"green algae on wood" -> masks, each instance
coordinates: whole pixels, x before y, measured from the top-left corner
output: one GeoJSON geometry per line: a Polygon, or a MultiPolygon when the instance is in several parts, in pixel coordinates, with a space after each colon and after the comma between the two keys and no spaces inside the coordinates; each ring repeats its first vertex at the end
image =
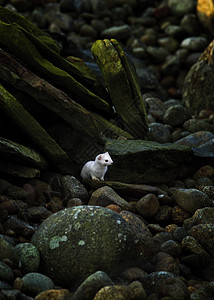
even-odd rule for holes
{"type": "MultiPolygon", "coordinates": [[[[13,95],[11,95],[0,83],[0,108],[6,112],[14,121],[19,126],[22,131],[26,133],[29,137],[52,161],[60,170],[62,168],[65,169],[67,165],[67,172],[70,167],[71,169],[71,164],[69,159],[67,155],[64,151],[51,137],[35,119],[29,114],[17,100],[13,95]]],[[[72,171],[72,169],[69,170],[72,171]]]]}
{"type": "Polygon", "coordinates": [[[132,69],[124,52],[116,40],[97,40],[92,46],[92,53],[103,74],[106,85],[111,97],[111,100],[118,114],[124,123],[126,130],[130,132],[135,137],[144,138],[148,127],[146,113],[140,89],[136,75],[132,69]]]}
{"type": "Polygon", "coordinates": [[[34,166],[40,169],[47,169],[48,167],[48,163],[42,155],[38,152],[33,149],[14,142],[4,138],[0,137],[0,158],[7,159],[5,160],[13,161],[25,164],[26,165],[34,166]]]}
{"type": "MultiPolygon", "coordinates": [[[[93,108],[97,109],[104,112],[111,112],[111,108],[109,104],[104,100],[89,90],[83,85],[77,81],[74,77],[67,72],[60,68],[55,65],[41,54],[36,46],[31,41],[17,24],[8,24],[0,21],[0,44],[2,44],[7,48],[18,58],[32,68],[38,73],[44,76],[58,86],[65,89],[70,93],[72,93],[75,97],[79,101],[84,105],[88,106],[89,104],[93,108]]],[[[54,55],[54,52],[51,53],[54,55]]]]}
{"type": "Polygon", "coordinates": [[[58,53],[60,52],[60,48],[58,47],[57,42],[50,37],[50,35],[41,30],[36,26],[31,23],[31,22],[21,15],[10,10],[2,7],[0,5],[0,20],[1,20],[6,23],[11,24],[15,23],[19,25],[23,28],[28,32],[34,36],[42,43],[46,45],[55,52],[58,53]]]}
{"type": "Polygon", "coordinates": [[[34,99],[54,112],[74,128],[80,132],[81,132],[96,140],[100,139],[101,133],[108,136],[108,134],[118,136],[123,136],[128,138],[132,138],[132,136],[103,117],[87,110],[82,106],[70,98],[62,91],[58,89],[43,79],[31,72],[24,66],[10,55],[1,49],[0,50],[0,78],[7,82],[15,88],[20,90],[30,95],[34,99]]]}

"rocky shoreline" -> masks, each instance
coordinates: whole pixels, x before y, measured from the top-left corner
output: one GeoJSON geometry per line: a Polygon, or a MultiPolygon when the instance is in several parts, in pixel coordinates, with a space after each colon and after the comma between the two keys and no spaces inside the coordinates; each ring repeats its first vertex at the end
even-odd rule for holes
{"type": "MultiPolygon", "coordinates": [[[[207,23],[197,10],[196,1],[138,1],[132,0],[104,1],[82,0],[40,1],[0,1],[3,7],[18,12],[43,30],[47,31],[55,38],[62,57],[73,56],[83,59],[101,81],[100,86],[96,85],[96,80],[85,68],[83,73],[77,73],[76,90],[80,87],[79,83],[84,81],[78,103],[71,100],[60,88],[69,90],[69,83],[66,87],[55,79],[56,87],[43,80],[41,69],[29,72],[30,59],[26,65],[4,48],[0,51],[1,65],[6,69],[10,66],[17,71],[22,81],[6,76],[0,72],[6,87],[13,96],[6,97],[18,108],[9,112],[24,127],[24,134],[20,138],[20,129],[6,116],[1,105],[3,131],[0,140],[0,299],[38,299],[54,299],[89,300],[110,299],[133,300],[137,299],[160,300],[177,299],[212,300],[214,293],[214,114],[214,102],[210,94],[212,75],[211,53],[212,39],[207,23]],[[122,75],[133,74],[130,65],[135,65],[148,119],[148,132],[144,140],[146,124],[144,107],[134,106],[129,119],[141,118],[142,124],[130,127],[123,109],[113,98],[119,91],[111,91],[112,100],[117,104],[120,116],[113,114],[108,93],[114,85],[111,75],[101,72],[91,55],[91,48],[97,40],[112,38],[121,41],[125,51],[133,63],[123,62],[122,75]],[[82,181],[78,175],[83,164],[104,150],[110,152],[115,164],[108,169],[105,181],[82,181]],[[46,109],[40,104],[27,103],[29,95],[23,92],[23,81],[27,85],[34,83],[34,90],[26,89],[41,102],[53,98],[58,105],[54,114],[50,109],[52,101],[46,109]],[[85,126],[86,135],[76,129],[80,126],[75,114],[80,114],[85,126]],[[92,85],[96,94],[90,94],[91,104],[84,102],[84,95],[92,85]],[[31,143],[28,135],[34,128],[37,135],[31,143]],[[98,111],[102,118],[93,129],[92,123],[98,118],[98,111]],[[15,96],[29,113],[25,113],[16,101],[15,96]],[[92,106],[91,119],[87,119],[88,109],[92,106]],[[71,107],[75,112],[72,119],[68,117],[71,107]],[[97,137],[97,131],[102,131],[102,142],[97,137]],[[102,82],[108,82],[108,92],[103,87],[102,82]],[[41,95],[48,90],[45,98],[41,100],[41,95]],[[194,93],[199,98],[193,104],[194,93]],[[64,108],[60,112],[60,105],[63,101],[64,108]],[[118,138],[114,137],[120,127],[118,138]],[[38,122],[32,123],[32,116],[38,122]]],[[[50,58],[43,48],[43,56],[67,68],[71,68],[54,53],[50,58]]],[[[130,83],[131,90],[138,94],[138,87],[134,78],[130,83]]],[[[94,48],[93,56],[100,56],[94,48]]],[[[122,57],[124,53],[119,49],[117,53],[122,57]]],[[[123,94],[128,86],[123,85],[123,94]]]]}

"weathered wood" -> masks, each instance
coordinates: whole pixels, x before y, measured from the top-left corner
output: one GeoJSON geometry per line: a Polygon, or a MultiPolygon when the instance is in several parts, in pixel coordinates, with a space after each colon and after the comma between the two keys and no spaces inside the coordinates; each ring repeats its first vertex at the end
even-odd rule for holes
{"type": "Polygon", "coordinates": [[[7,160],[11,162],[16,162],[20,164],[24,164],[32,167],[36,167],[39,169],[47,169],[49,165],[46,159],[37,151],[33,149],[14,142],[4,138],[0,137],[0,156],[1,160],[7,160]]]}
{"type": "Polygon", "coordinates": [[[40,103],[58,115],[75,129],[83,132],[94,140],[100,139],[101,132],[105,135],[106,133],[117,136],[124,136],[128,138],[132,138],[131,135],[99,115],[91,112],[87,110],[82,106],[70,98],[62,91],[56,88],[43,79],[39,77],[30,71],[10,55],[1,49],[0,50],[0,78],[7,82],[16,88],[28,94],[40,103]]]}
{"type": "Polygon", "coordinates": [[[183,102],[192,114],[197,114],[200,110],[205,109],[209,109],[214,110],[214,84],[213,86],[214,78],[214,62],[213,55],[214,45],[214,41],[212,41],[202,54],[197,62],[192,66],[187,75],[184,82],[183,91],[183,102]]]}
{"type": "MultiPolygon", "coordinates": [[[[0,21],[0,44],[5,46],[8,49],[18,58],[25,63],[35,71],[45,77],[54,84],[64,89],[74,97],[76,101],[78,101],[87,107],[89,106],[97,110],[102,112],[106,112],[110,113],[111,109],[110,105],[106,101],[95,94],[88,89],[84,85],[79,82],[70,74],[57,65],[62,64],[62,67],[69,64],[69,62],[65,61],[61,58],[55,53],[49,49],[49,52],[44,55],[42,52],[40,53],[38,45],[39,41],[34,44],[31,39],[35,40],[35,37],[28,38],[28,37],[24,31],[19,25],[15,24],[10,24],[0,21]],[[58,63],[56,65],[45,57],[53,57],[51,58],[58,63]]],[[[45,45],[42,46],[45,48],[45,45]]]]}
{"type": "Polygon", "coordinates": [[[67,155],[64,151],[51,137],[35,119],[29,114],[17,100],[13,95],[11,95],[0,83],[0,108],[6,112],[14,121],[20,128],[24,132],[25,132],[34,143],[36,145],[45,153],[60,170],[65,171],[72,171],[72,166],[70,161],[67,155]]]}
{"type": "Polygon", "coordinates": [[[136,138],[145,138],[145,135],[148,128],[147,118],[141,93],[137,77],[132,69],[124,52],[116,40],[106,40],[99,40],[94,43],[91,50],[93,55],[103,74],[106,85],[111,97],[111,100],[118,114],[121,118],[127,130],[136,138]]]}

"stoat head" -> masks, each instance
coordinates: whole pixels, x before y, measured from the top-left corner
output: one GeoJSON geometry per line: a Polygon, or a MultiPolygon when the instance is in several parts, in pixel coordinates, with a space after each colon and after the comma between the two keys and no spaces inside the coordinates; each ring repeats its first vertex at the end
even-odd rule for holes
{"type": "Polygon", "coordinates": [[[113,161],[110,156],[108,152],[104,152],[106,153],[100,154],[96,157],[96,161],[104,166],[108,166],[114,163],[113,162],[113,161]]]}

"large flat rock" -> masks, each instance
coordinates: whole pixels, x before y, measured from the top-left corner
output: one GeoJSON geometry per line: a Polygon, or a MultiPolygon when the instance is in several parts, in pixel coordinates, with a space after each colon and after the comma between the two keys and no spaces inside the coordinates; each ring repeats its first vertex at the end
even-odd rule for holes
{"type": "Polygon", "coordinates": [[[156,142],[141,140],[115,140],[111,139],[106,141],[105,150],[109,152],[114,162],[113,166],[109,168],[106,176],[109,180],[120,181],[127,183],[168,183],[173,180],[187,175],[191,169],[191,163],[193,159],[193,152],[190,147],[171,143],[167,144],[160,144],[156,142]]]}

